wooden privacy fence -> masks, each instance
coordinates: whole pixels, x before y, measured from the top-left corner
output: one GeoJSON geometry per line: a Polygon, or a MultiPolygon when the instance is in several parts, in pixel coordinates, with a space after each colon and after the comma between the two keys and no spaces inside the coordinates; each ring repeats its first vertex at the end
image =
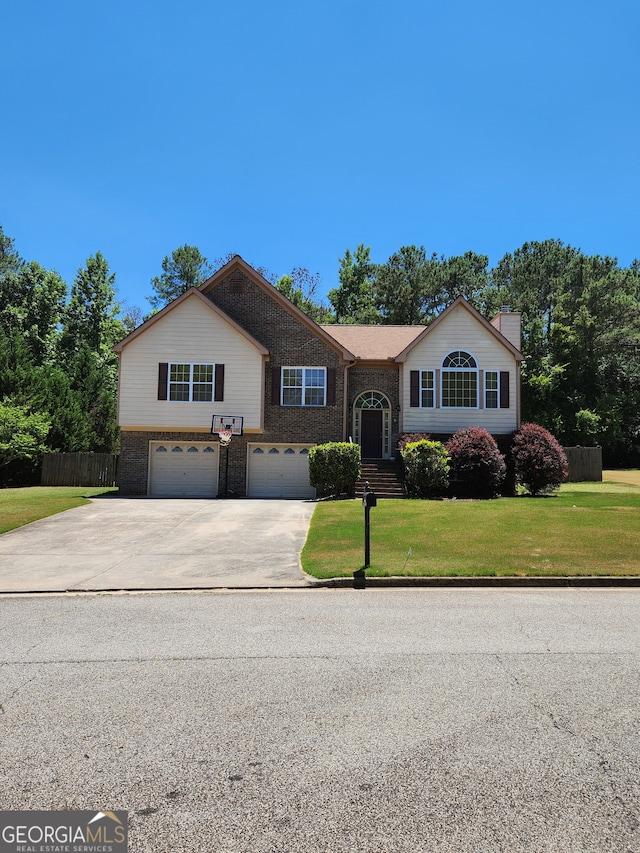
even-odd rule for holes
{"type": "Polygon", "coordinates": [[[102,453],[52,453],[44,454],[42,462],[41,485],[52,486],[62,485],[67,486],[117,486],[117,468],[118,456],[114,454],[102,453]]]}
{"type": "Polygon", "coordinates": [[[578,447],[567,447],[563,448],[567,457],[569,470],[568,482],[595,481],[602,481],[602,447],[578,447]]]}

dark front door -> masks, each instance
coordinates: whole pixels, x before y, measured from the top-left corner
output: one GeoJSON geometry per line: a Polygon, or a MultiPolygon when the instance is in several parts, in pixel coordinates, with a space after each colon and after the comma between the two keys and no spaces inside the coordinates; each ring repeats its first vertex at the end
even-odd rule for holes
{"type": "Polygon", "coordinates": [[[363,458],[382,458],[383,416],[382,410],[361,410],[361,454],[363,458]]]}

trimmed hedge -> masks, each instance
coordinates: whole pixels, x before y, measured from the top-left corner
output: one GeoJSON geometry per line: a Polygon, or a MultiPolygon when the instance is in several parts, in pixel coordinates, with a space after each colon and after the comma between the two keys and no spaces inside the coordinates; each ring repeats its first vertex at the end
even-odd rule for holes
{"type": "Polygon", "coordinates": [[[548,430],[537,424],[527,423],[522,425],[515,434],[511,449],[517,480],[521,484],[534,496],[551,492],[568,478],[568,464],[565,452],[552,434],[548,430]]]}
{"type": "Polygon", "coordinates": [[[355,487],[361,473],[361,454],[359,445],[346,442],[332,442],[312,447],[309,452],[309,470],[310,484],[316,488],[320,495],[332,494],[338,498],[343,492],[351,496],[355,495],[355,487]]]}
{"type": "Polygon", "coordinates": [[[446,494],[449,483],[449,455],[445,447],[441,442],[422,439],[414,442],[407,443],[401,451],[404,467],[408,496],[420,498],[439,496],[446,494]]]}
{"type": "Polygon", "coordinates": [[[462,497],[493,497],[498,493],[506,475],[506,464],[493,436],[485,429],[477,427],[468,427],[455,433],[446,445],[451,458],[452,478],[451,485],[453,493],[462,497]]]}

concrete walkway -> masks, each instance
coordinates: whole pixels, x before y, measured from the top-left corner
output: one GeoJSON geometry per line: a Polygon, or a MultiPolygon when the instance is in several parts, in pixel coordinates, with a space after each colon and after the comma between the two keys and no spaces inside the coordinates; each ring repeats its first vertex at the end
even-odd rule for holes
{"type": "Polygon", "coordinates": [[[160,589],[282,587],[305,587],[312,582],[300,569],[299,554],[304,544],[315,503],[284,500],[200,500],[104,497],[93,499],[92,503],[36,522],[0,536],[0,592],[53,592],[69,590],[160,589]]]}

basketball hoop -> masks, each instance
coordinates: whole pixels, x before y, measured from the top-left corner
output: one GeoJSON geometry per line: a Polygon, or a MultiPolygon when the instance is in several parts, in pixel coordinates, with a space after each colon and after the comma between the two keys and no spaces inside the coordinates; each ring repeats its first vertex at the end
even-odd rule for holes
{"type": "Polygon", "coordinates": [[[232,437],[233,433],[231,428],[225,428],[218,431],[219,440],[221,445],[226,446],[230,444],[232,437]]]}
{"type": "Polygon", "coordinates": [[[212,422],[211,433],[219,436],[222,443],[228,444],[232,435],[242,436],[243,432],[243,416],[213,415],[212,422]],[[227,439],[223,438],[226,434],[230,437],[227,439]]]}

